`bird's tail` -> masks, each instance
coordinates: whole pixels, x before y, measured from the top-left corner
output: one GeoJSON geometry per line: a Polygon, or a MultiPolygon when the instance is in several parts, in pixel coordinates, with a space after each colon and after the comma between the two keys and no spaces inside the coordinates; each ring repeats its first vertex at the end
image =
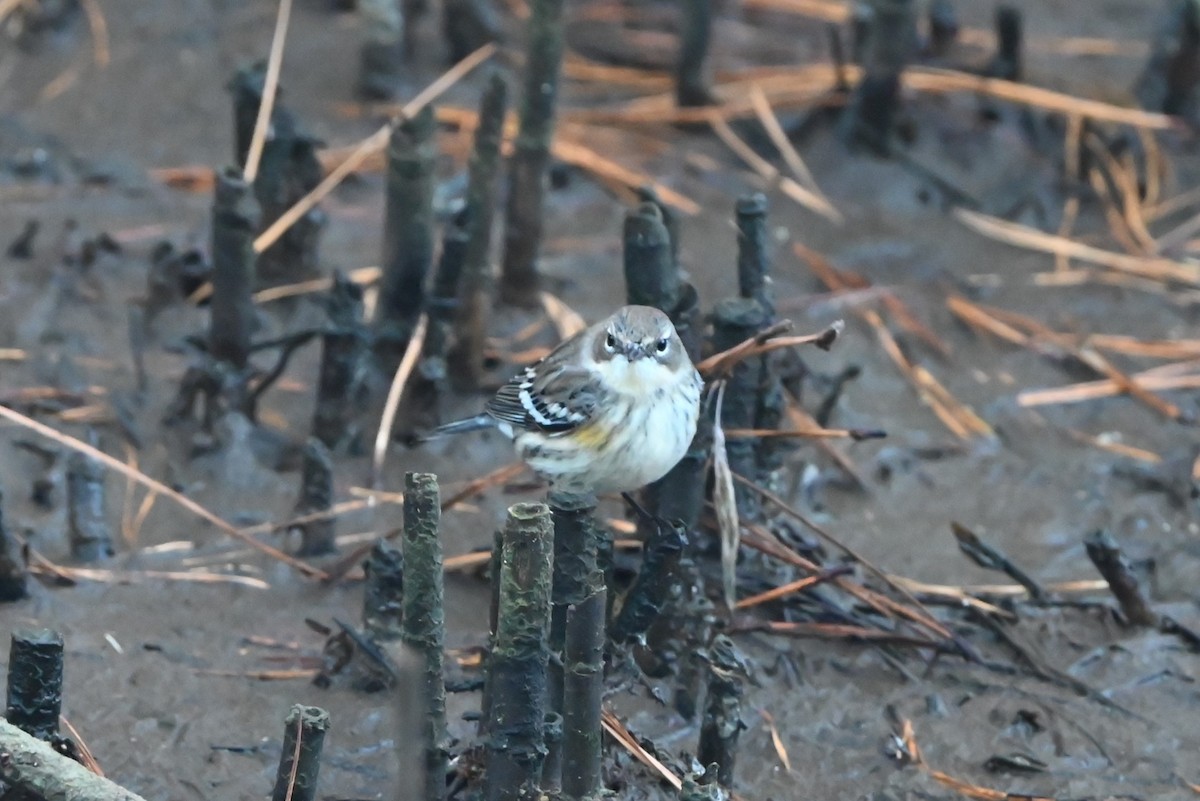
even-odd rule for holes
{"type": "Polygon", "coordinates": [[[417,435],[416,442],[423,442],[441,438],[447,436],[475,431],[493,427],[497,421],[487,414],[480,414],[473,417],[460,420],[445,424],[425,433],[417,435]]]}

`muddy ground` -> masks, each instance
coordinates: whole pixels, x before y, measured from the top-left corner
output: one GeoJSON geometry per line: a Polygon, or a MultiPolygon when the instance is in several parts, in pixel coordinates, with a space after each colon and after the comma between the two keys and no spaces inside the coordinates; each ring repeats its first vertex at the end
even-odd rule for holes
{"type": "MultiPolygon", "coordinates": [[[[813,330],[849,313],[847,333],[830,354],[804,353],[810,368],[829,375],[860,365],[830,424],[885,428],[889,438],[847,449],[868,479],[867,493],[824,482],[800,501],[844,541],[887,572],[944,585],[1008,581],[961,558],[948,523],[967,524],[1045,582],[1096,578],[1081,539],[1100,526],[1116,534],[1133,560],[1153,560],[1152,597],[1183,622],[1199,623],[1200,542],[1192,498],[1148,489],[1127,477],[1128,459],[1071,439],[1062,429],[1119,434],[1123,441],[1190,465],[1197,433],[1125,397],[1043,409],[1041,420],[1015,403],[1016,391],[1076,381],[1041,356],[973,334],[945,309],[946,292],[960,289],[1063,330],[1167,339],[1196,336],[1194,311],[1167,296],[1110,287],[1033,288],[1028,276],[1051,269],[1053,260],[983,239],[947,214],[948,197],[926,178],[900,164],[847,154],[826,125],[816,125],[797,145],[846,223],[837,227],[773,193],[771,221],[776,233],[775,291],[800,329],[813,330]],[[945,361],[915,345],[915,356],[996,429],[998,437],[959,442],[922,404],[865,326],[845,308],[798,302],[823,289],[791,251],[795,240],[897,292],[953,352],[945,361]]],[[[123,411],[142,442],[137,464],[239,526],[289,518],[300,477],[262,468],[246,438],[224,453],[189,459],[188,434],[159,425],[188,359],[174,345],[205,325],[205,311],[181,307],[157,319],[146,358],[149,386],[139,397],[129,346],[128,309],[145,290],[149,252],[162,239],[182,247],[206,241],[209,195],[165,188],[149,168],[227,164],[234,148],[227,82],[234,69],[266,54],[274,21],[274,3],[100,1],[111,38],[111,63],[97,69],[84,20],[23,47],[0,39],[0,243],[7,247],[31,219],[41,224],[30,258],[0,257],[0,348],[24,349],[27,359],[0,362],[0,397],[28,387],[52,386],[123,411]],[[106,233],[121,244],[85,268],[78,265],[79,242],[106,233]]],[[[911,721],[929,764],[958,778],[1004,791],[1067,798],[1188,798],[1199,778],[1198,662],[1174,637],[1124,629],[1103,606],[1022,610],[1015,633],[1045,664],[1090,686],[1128,715],[1020,670],[1010,676],[947,657],[927,664],[910,652],[896,664],[864,644],[740,635],[738,640],[760,667],[748,691],[736,789],[747,799],[951,798],[956,793],[890,756],[888,705],[911,721]],[[984,769],[989,758],[1015,753],[1042,760],[1044,771],[1026,774],[984,769]],[[758,710],[770,708],[792,767],[785,771],[758,710]],[[796,669],[776,669],[783,653],[796,669]]],[[[286,709],[296,701],[321,705],[333,714],[321,779],[323,798],[390,798],[392,715],[384,701],[339,685],[320,691],[305,680],[269,681],[215,674],[310,666],[323,641],[303,621],[358,620],[361,585],[319,586],[247,551],[162,499],[109,566],[119,571],[208,569],[260,577],[270,589],[136,577],[127,583],[85,580],[70,589],[34,585],[32,599],[0,609],[0,631],[34,624],[62,630],[68,642],[65,710],[110,777],[149,799],[260,798],[271,788],[286,709]],[[250,644],[251,636],[285,643],[282,649],[250,644]]],[[[999,123],[981,124],[974,97],[910,97],[907,106],[918,136],[910,151],[1000,214],[1024,194],[1044,202],[1045,216],[1027,211],[1021,220],[1054,231],[1062,204],[1054,156],[1031,149],[1013,109],[1001,106],[999,123]]],[[[682,223],[682,260],[707,304],[736,291],[733,199],[758,184],[708,132],[660,128],[670,147],[656,155],[624,154],[703,206],[682,223]]],[[[377,118],[344,113],[355,100],[359,20],[308,0],[296,7],[282,71],[286,102],[316,135],[337,146],[373,131],[377,118]]],[[[552,290],[589,320],[604,315],[623,300],[619,237],[624,206],[579,172],[551,196],[545,269],[552,290]]],[[[720,69],[826,60],[823,22],[729,7],[717,26],[714,59],[720,69]]],[[[7,425],[0,432],[0,478],[8,523],[50,560],[68,564],[61,458],[51,467],[54,507],[47,511],[31,503],[30,484],[47,469],[42,457],[16,446],[34,435],[7,425]]],[[[1132,44],[1148,42],[1156,21],[1143,0],[1080,3],[1019,1],[1032,39],[1087,35],[1132,44]]],[[[380,250],[381,177],[366,173],[327,199],[321,262],[329,269],[376,265],[380,250]]],[[[1145,56],[1134,47],[1115,55],[1068,55],[1030,47],[1026,80],[1037,85],[1124,104],[1145,56]]],[[[386,466],[385,487],[399,488],[406,470],[435,470],[446,486],[472,479],[512,459],[499,438],[479,437],[423,450],[394,449],[386,466]]],[[[307,433],[318,349],[307,347],[265,401],[265,424],[295,439],[307,433]]],[[[494,488],[443,519],[447,555],[487,546],[506,506],[537,491],[494,488]]],[[[674,754],[695,752],[696,727],[630,694],[612,699],[634,728],[674,754]]],[[[448,646],[480,644],[487,587],[475,577],[452,575],[447,580],[448,646]]],[[[408,97],[444,68],[435,17],[420,21],[422,50],[400,94],[408,97]]],[[[1172,159],[1169,194],[1188,189],[1200,165],[1186,138],[1163,137],[1172,159]]],[[[341,517],[342,535],[387,531],[399,522],[398,507],[341,517]]],[[[369,483],[368,458],[338,461],[338,499],[369,483]]],[[[652,776],[634,765],[622,773],[622,798],[657,794],[652,776]]],[[[468,737],[476,695],[451,698],[451,733],[468,737]]],[[[317,319],[302,303],[288,315],[267,310],[268,332],[317,319]]],[[[990,27],[991,3],[957,3],[964,25],[990,27]]],[[[998,659],[1019,663],[989,632],[970,627],[968,637],[998,659]]],[[[116,526],[128,498],[125,480],[111,476],[109,514],[116,526]]],[[[129,453],[117,426],[105,425],[100,444],[123,460],[129,453]]],[[[449,100],[474,106],[479,75],[452,89],[449,100]]],[[[1079,231],[1102,232],[1098,206],[1085,203],[1079,231]]],[[[571,103],[594,102],[595,89],[568,83],[571,103]]],[[[455,397],[448,412],[474,413],[481,398],[455,397]]],[[[531,319],[511,312],[497,319],[497,335],[531,319]]],[[[958,64],[981,63],[987,51],[963,47],[958,64]]],[[[797,474],[815,456],[804,447],[789,462],[797,474]]],[[[1174,392],[1170,399],[1196,413],[1195,396],[1174,392]]],[[[83,428],[47,415],[45,420],[78,435],[83,428]]]]}

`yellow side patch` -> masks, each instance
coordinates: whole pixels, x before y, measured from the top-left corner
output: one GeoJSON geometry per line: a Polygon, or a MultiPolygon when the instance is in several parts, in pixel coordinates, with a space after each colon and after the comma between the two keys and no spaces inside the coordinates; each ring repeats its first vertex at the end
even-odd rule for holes
{"type": "Polygon", "coordinates": [[[571,436],[580,446],[594,449],[598,449],[607,443],[608,435],[606,431],[595,423],[591,423],[572,432],[571,436]]]}

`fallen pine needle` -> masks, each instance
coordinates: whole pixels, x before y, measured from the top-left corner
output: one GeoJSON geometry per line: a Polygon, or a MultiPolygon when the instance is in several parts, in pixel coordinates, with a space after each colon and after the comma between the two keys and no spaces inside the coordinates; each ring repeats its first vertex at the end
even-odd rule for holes
{"type": "Polygon", "coordinates": [[[682,780],[659,760],[640,745],[622,721],[610,709],[603,709],[601,716],[602,728],[611,736],[637,760],[657,773],[661,778],[669,783],[674,789],[679,790],[682,786],[682,780]]]}

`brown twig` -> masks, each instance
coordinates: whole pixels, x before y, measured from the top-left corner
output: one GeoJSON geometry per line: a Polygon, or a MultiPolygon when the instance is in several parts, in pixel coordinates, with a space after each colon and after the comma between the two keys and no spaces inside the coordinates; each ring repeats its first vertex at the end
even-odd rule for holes
{"type": "Polygon", "coordinates": [[[779,336],[791,329],[791,321],[785,320],[775,324],[731,348],[708,357],[695,366],[702,375],[710,378],[725,375],[737,363],[747,358],[781,348],[809,345],[814,345],[823,350],[829,350],[844,329],[844,324],[840,319],[819,333],[785,338],[779,336]]]}

